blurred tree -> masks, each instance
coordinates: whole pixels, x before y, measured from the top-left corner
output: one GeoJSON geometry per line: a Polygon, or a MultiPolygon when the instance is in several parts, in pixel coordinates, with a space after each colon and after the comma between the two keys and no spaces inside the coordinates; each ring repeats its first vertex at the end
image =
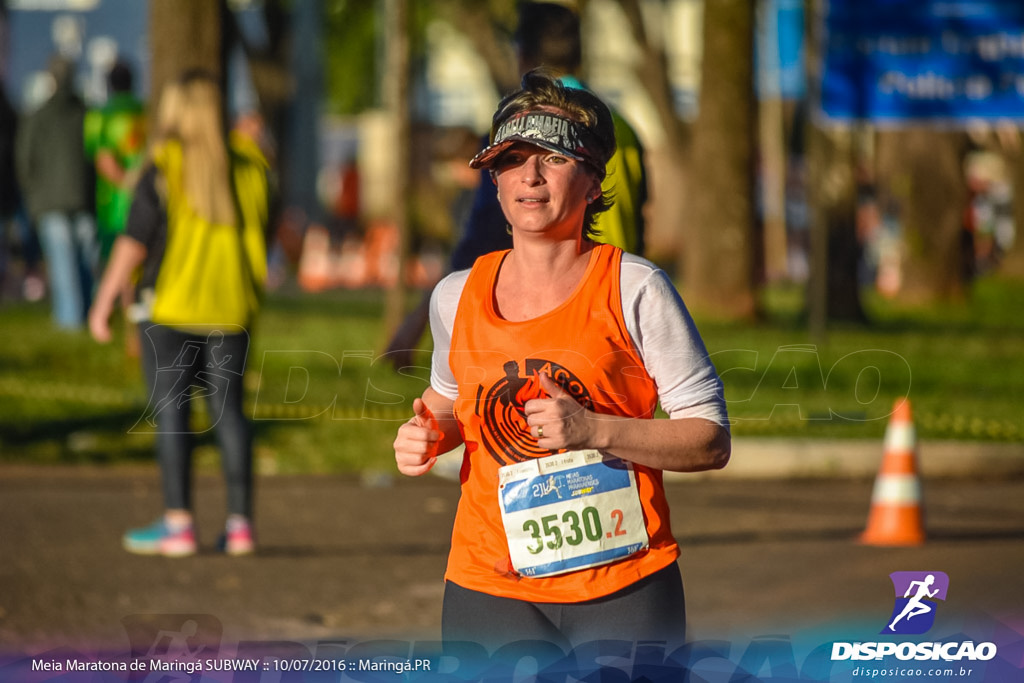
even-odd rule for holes
{"type": "Polygon", "coordinates": [[[856,155],[853,130],[849,127],[838,129],[823,129],[810,122],[805,133],[807,137],[807,168],[808,196],[811,213],[811,277],[808,284],[808,313],[814,337],[823,337],[825,321],[866,322],[866,317],[862,307],[857,273],[861,250],[858,243],[856,220],[858,190],[855,177],[856,155]]]}
{"type": "MultiPolygon", "coordinates": [[[[949,300],[964,296],[969,275],[963,247],[963,219],[967,205],[967,194],[962,165],[967,144],[966,134],[918,127],[876,134],[874,179],[880,205],[898,209],[904,237],[901,298],[911,303],[949,300]]],[[[821,129],[815,125],[811,116],[807,128],[809,198],[812,218],[811,273],[808,296],[810,326],[814,336],[822,337],[826,320],[865,321],[857,272],[861,249],[857,234],[857,160],[853,127],[821,129]]],[[[822,42],[824,0],[807,0],[806,22],[808,83],[812,89],[820,86],[820,57],[817,53],[822,42]]],[[[810,102],[817,102],[817,94],[811,93],[810,102]]]]}
{"type": "Polygon", "coordinates": [[[279,156],[281,198],[285,207],[298,221],[306,223],[323,223],[324,214],[317,190],[321,159],[319,153],[321,143],[320,124],[324,108],[324,41],[322,15],[322,4],[320,0],[291,0],[290,39],[291,49],[284,51],[285,63],[291,86],[289,101],[281,102],[282,106],[287,105],[285,128],[278,140],[283,141],[279,156]]]}
{"type": "MultiPolygon", "coordinates": [[[[677,256],[684,238],[679,224],[688,196],[686,170],[690,152],[691,126],[679,114],[676,108],[670,78],[665,41],[659,30],[659,17],[651,17],[641,9],[642,4],[650,10],[652,5],[638,0],[616,0],[626,19],[626,27],[638,48],[639,56],[635,67],[638,82],[642,85],[652,104],[664,137],[660,145],[646,148],[649,189],[652,200],[648,206],[647,248],[649,256],[663,260],[677,256]]],[[[652,6],[657,11],[665,11],[665,7],[652,6]]]]}
{"type": "Polygon", "coordinates": [[[1012,186],[1013,208],[1013,220],[1015,228],[1015,238],[1013,244],[1003,258],[1000,268],[1000,272],[1017,279],[1024,279],[1024,148],[1021,141],[1019,131],[1014,131],[1012,143],[1008,144],[1003,156],[1006,160],[1012,186]]]}
{"type": "MultiPolygon", "coordinates": [[[[823,128],[817,125],[814,115],[806,116],[801,133],[806,144],[807,194],[810,212],[810,274],[807,290],[807,314],[811,336],[819,341],[824,338],[827,322],[831,320],[859,322],[867,321],[861,303],[858,268],[861,251],[857,235],[857,184],[855,171],[857,159],[853,126],[823,128]]],[[[805,61],[810,102],[818,102],[820,82],[820,57],[818,53],[824,23],[820,20],[821,0],[807,0],[805,12],[805,33],[808,37],[805,61]]]]}
{"type": "Polygon", "coordinates": [[[223,79],[227,44],[225,33],[227,6],[225,0],[150,0],[149,36],[151,45],[151,96],[155,102],[166,83],[173,80],[186,70],[196,68],[207,70],[219,78],[223,79]]]}
{"type": "Polygon", "coordinates": [[[674,151],[676,159],[681,159],[686,156],[691,137],[689,127],[679,116],[675,106],[668,68],[668,60],[664,45],[664,41],[652,38],[648,33],[642,10],[640,0],[616,0],[626,16],[629,32],[640,50],[640,58],[637,67],[637,76],[651,100],[657,113],[658,119],[666,137],[666,147],[674,151]]]}
{"type": "Polygon", "coordinates": [[[973,253],[964,239],[964,219],[968,206],[968,192],[962,164],[968,149],[968,138],[965,132],[917,127],[878,133],[877,145],[879,186],[892,204],[900,207],[904,254],[902,284],[898,297],[908,303],[922,304],[965,299],[972,273],[973,253]]]}
{"type": "Polygon", "coordinates": [[[387,296],[383,329],[385,334],[384,343],[391,337],[404,317],[407,294],[405,275],[411,249],[410,220],[411,209],[409,199],[412,181],[410,82],[411,47],[412,37],[409,0],[386,0],[385,27],[386,51],[383,100],[393,123],[395,176],[391,189],[392,220],[398,235],[398,276],[387,296]]]}
{"type": "Polygon", "coordinates": [[[675,108],[663,40],[648,34],[641,0],[617,0],[625,15],[630,32],[641,52],[636,75],[651,99],[665,135],[663,150],[650,150],[652,159],[661,159],[660,169],[671,180],[660,187],[686,188],[682,191],[656,193],[654,222],[675,225],[682,222],[679,264],[688,305],[727,318],[750,318],[756,314],[756,274],[760,237],[756,229],[754,163],[757,125],[754,88],[753,45],[757,4],[748,0],[721,0],[705,3],[703,26],[704,53],[702,58],[699,114],[691,126],[682,121],[675,108]]]}
{"type": "MultiPolygon", "coordinates": [[[[329,107],[332,112],[344,115],[355,114],[381,105],[383,96],[379,87],[385,51],[384,40],[386,15],[384,0],[325,0],[326,31],[330,38],[327,53],[327,72],[329,107]]],[[[511,40],[516,17],[516,0],[421,0],[410,7],[410,45],[412,63],[419,61],[425,28],[433,19],[441,19],[449,23],[472,42],[478,53],[486,63],[499,92],[506,92],[515,88],[519,81],[511,40]]]]}
{"type": "Polygon", "coordinates": [[[326,85],[329,110],[334,113],[346,115],[359,113],[380,104],[380,94],[377,82],[382,54],[382,11],[380,1],[354,0],[326,0],[324,12],[326,33],[328,37],[326,57],[326,85]]]}
{"type": "Polygon", "coordinates": [[[730,318],[752,318],[756,311],[756,257],[760,235],[756,227],[755,186],[755,166],[757,120],[754,87],[753,47],[756,3],[745,0],[716,0],[705,3],[703,31],[704,41],[698,114],[694,123],[686,168],[688,193],[683,216],[682,281],[689,305],[730,318]]]}

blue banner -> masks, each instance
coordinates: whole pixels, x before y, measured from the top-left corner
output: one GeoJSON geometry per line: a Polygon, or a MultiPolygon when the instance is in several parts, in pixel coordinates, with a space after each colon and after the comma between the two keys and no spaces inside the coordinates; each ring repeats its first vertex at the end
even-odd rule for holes
{"type": "Polygon", "coordinates": [[[825,18],[820,113],[832,121],[864,120],[879,124],[906,124],[920,121],[963,125],[972,120],[1011,120],[1024,123],[1024,3],[1019,0],[829,0],[825,18]]]}

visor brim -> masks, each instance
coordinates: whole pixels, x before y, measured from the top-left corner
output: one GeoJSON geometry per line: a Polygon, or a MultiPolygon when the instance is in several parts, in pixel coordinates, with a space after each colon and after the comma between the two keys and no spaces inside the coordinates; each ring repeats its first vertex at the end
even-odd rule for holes
{"type": "Polygon", "coordinates": [[[590,162],[586,158],[557,145],[533,138],[517,135],[513,135],[497,143],[491,144],[475,156],[469,163],[470,167],[476,169],[491,169],[503,153],[516,143],[523,143],[559,154],[580,162],[590,162]]]}

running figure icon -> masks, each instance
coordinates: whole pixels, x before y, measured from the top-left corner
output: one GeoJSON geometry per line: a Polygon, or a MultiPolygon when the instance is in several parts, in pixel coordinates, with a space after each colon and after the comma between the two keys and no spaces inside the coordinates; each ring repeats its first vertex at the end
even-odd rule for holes
{"type": "Polygon", "coordinates": [[[931,612],[935,608],[924,602],[924,598],[932,598],[939,592],[939,588],[928,590],[935,582],[934,574],[928,574],[924,580],[911,582],[903,598],[911,598],[900,613],[889,625],[889,630],[894,631],[897,623],[904,618],[909,621],[913,617],[931,612]],[[911,593],[915,591],[916,586],[916,592],[914,596],[910,597],[911,593]]]}

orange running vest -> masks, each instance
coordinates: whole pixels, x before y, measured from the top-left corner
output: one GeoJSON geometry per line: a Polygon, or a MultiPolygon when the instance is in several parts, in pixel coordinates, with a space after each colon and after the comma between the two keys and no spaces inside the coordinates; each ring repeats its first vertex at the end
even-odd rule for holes
{"type": "Polygon", "coordinates": [[[538,447],[521,412],[527,399],[545,397],[534,375],[545,371],[581,404],[597,413],[652,420],[658,400],[657,389],[627,331],[622,312],[620,288],[621,250],[607,244],[593,248],[585,275],[571,296],[554,310],[522,323],[506,321],[495,311],[494,294],[498,273],[508,250],[479,257],[467,278],[454,321],[449,360],[459,390],[454,408],[466,445],[461,474],[461,496],[455,521],[446,578],[462,587],[489,594],[537,602],[579,602],[609,595],[673,563],[680,553],[671,531],[661,471],[635,465],[636,480],[650,543],[649,549],[613,563],[545,578],[526,578],[512,572],[498,501],[498,468],[504,465],[553,454],[538,447]]]}

